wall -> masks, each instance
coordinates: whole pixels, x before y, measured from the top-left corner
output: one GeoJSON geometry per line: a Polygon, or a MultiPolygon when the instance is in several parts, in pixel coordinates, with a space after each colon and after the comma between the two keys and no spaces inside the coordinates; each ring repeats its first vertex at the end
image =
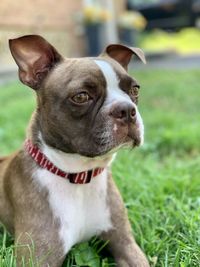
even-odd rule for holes
{"type": "Polygon", "coordinates": [[[76,14],[81,11],[82,5],[82,0],[76,0],[72,1],[68,0],[61,0],[57,1],[53,0],[19,0],[15,1],[11,0],[1,0],[0,3],[0,63],[9,64],[12,60],[12,59],[8,50],[7,40],[10,38],[14,38],[21,35],[28,34],[41,34],[57,47],[60,52],[67,56],[79,56],[83,51],[83,44],[81,44],[82,36],[76,21],[76,14]]]}

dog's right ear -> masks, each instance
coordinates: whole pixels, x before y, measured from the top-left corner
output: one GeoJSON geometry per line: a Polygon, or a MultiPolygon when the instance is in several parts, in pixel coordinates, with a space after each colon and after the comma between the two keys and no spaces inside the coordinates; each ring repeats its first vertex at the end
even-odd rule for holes
{"type": "Polygon", "coordinates": [[[40,88],[42,82],[53,67],[57,63],[62,60],[61,56],[52,45],[47,42],[43,37],[36,35],[28,35],[15,39],[9,40],[9,45],[11,53],[15,60],[19,68],[19,77],[22,82],[32,88],[36,90],[40,88]]]}

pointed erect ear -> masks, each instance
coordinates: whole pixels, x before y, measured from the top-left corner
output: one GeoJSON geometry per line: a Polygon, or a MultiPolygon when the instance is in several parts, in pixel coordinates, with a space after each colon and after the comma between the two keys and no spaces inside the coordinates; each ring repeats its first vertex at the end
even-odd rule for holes
{"type": "Polygon", "coordinates": [[[146,61],[145,56],[143,52],[140,48],[133,47],[129,47],[119,44],[112,44],[108,46],[107,46],[104,52],[104,54],[106,54],[120,63],[126,70],[128,69],[128,65],[130,61],[132,56],[135,55],[145,64],[146,64],[146,61]]]}
{"type": "Polygon", "coordinates": [[[36,35],[28,35],[13,40],[9,40],[9,45],[11,53],[15,60],[19,68],[19,77],[22,82],[35,90],[39,88],[42,82],[54,65],[59,62],[62,58],[53,46],[48,43],[45,39],[40,36],[36,35]]]}

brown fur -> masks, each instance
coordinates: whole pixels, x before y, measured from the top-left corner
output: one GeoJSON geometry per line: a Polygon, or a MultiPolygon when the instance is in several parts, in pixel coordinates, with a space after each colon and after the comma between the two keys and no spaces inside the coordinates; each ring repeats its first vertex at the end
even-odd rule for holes
{"type": "Polygon", "coordinates": [[[110,249],[116,261],[118,267],[145,267],[149,266],[145,256],[133,238],[131,226],[129,222],[126,208],[124,206],[122,198],[119,191],[114,182],[110,172],[108,179],[108,204],[111,208],[111,217],[114,229],[106,233],[102,234],[102,238],[109,241],[110,249]]]}
{"type": "Polygon", "coordinates": [[[0,158],[0,163],[1,163],[7,159],[7,157],[2,157],[4,158],[0,158]]]}
{"type": "MultiPolygon", "coordinates": [[[[3,162],[0,166],[0,190],[2,190],[2,184],[5,191],[0,191],[0,218],[10,232],[15,234],[15,241],[16,245],[24,244],[29,245],[33,250],[32,242],[34,242],[34,251],[35,263],[42,259],[51,263],[50,267],[60,267],[64,259],[65,255],[62,249],[62,244],[58,237],[59,222],[53,218],[49,206],[47,192],[37,187],[30,175],[37,166],[31,160],[24,151],[20,151],[3,162]],[[1,213],[3,209],[3,215],[1,213]]],[[[132,235],[131,227],[127,216],[127,212],[124,206],[123,201],[110,173],[108,180],[108,204],[111,208],[111,217],[114,228],[114,230],[102,234],[102,238],[109,241],[109,245],[112,253],[115,258],[118,267],[145,267],[149,266],[147,261],[143,253],[136,243],[132,235]]],[[[18,249],[18,265],[22,256],[27,259],[31,257],[29,246],[18,249]]],[[[42,267],[47,267],[45,263],[41,264],[42,267]]]]}
{"type": "MultiPolygon", "coordinates": [[[[0,218],[10,232],[15,234],[15,241],[16,245],[24,244],[28,245],[33,249],[32,244],[33,242],[35,248],[34,252],[37,257],[36,261],[43,258],[46,262],[45,256],[51,264],[51,266],[61,266],[64,256],[61,248],[62,246],[61,242],[58,238],[58,232],[59,222],[52,218],[51,209],[50,211],[47,196],[47,192],[38,187],[30,175],[36,166],[29,157],[27,157],[25,152],[20,151],[0,165],[0,184],[2,185],[0,188],[0,218]],[[55,259],[55,253],[57,256],[55,259]]],[[[18,249],[18,262],[20,262],[20,258],[24,255],[27,260],[30,256],[29,248],[25,246],[26,247],[18,249]]]]}
{"type": "MultiPolygon", "coordinates": [[[[99,109],[102,108],[106,93],[106,86],[104,78],[94,63],[88,59],[80,59],[64,60],[51,45],[39,36],[26,36],[10,42],[11,51],[19,67],[20,80],[37,91],[37,108],[32,118],[28,132],[28,136],[34,144],[41,145],[38,136],[39,131],[48,145],[65,152],[76,153],[93,157],[104,154],[104,150],[100,150],[92,144],[99,130],[104,129],[105,124],[105,113],[99,117],[99,109]],[[69,100],[70,91],[74,92],[77,88],[86,88],[95,97],[92,106],[85,106],[91,110],[74,107],[69,100]],[[95,89],[82,83],[88,78],[87,82],[95,84],[95,89]],[[71,131],[67,131],[65,122],[69,124],[71,131]]],[[[9,157],[0,159],[0,219],[14,236],[16,245],[29,245],[33,253],[33,259],[35,264],[40,261],[39,267],[61,267],[65,255],[59,235],[60,222],[53,215],[48,200],[48,192],[36,183],[33,175],[38,167],[27,152],[22,149],[9,157]]],[[[107,201],[111,214],[111,218],[114,229],[102,234],[102,238],[109,241],[110,248],[115,258],[118,267],[148,267],[149,265],[143,253],[137,245],[132,235],[126,210],[119,192],[115,185],[111,175],[108,176],[108,196],[107,201]]],[[[121,85],[125,92],[132,82],[136,84],[136,81],[130,78],[120,64],[126,69],[132,54],[137,54],[139,50],[119,45],[111,45],[106,54],[102,54],[103,58],[111,63],[120,77],[126,77],[121,85]],[[109,52],[115,60],[122,60],[119,64],[109,57],[109,52]]],[[[17,247],[17,267],[21,266],[21,258],[25,257],[26,266],[29,267],[30,249],[26,246],[17,247]]],[[[117,144],[113,143],[111,148],[106,147],[107,152],[117,144]]],[[[144,58],[140,51],[140,57],[144,58]]]]}

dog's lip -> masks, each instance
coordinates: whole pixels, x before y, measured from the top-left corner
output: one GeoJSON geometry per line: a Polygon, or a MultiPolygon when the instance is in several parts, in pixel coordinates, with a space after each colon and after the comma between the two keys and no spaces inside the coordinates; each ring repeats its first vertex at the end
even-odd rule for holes
{"type": "Polygon", "coordinates": [[[133,146],[140,146],[141,143],[141,139],[140,138],[136,138],[134,139],[133,140],[133,146]]]}
{"type": "Polygon", "coordinates": [[[94,140],[95,144],[98,146],[108,146],[113,145],[115,148],[115,145],[122,145],[125,143],[133,142],[134,146],[139,146],[141,142],[140,131],[140,127],[135,125],[134,127],[128,127],[128,131],[125,137],[120,140],[115,140],[115,138],[114,137],[112,141],[111,134],[108,138],[108,135],[105,139],[105,137],[96,136],[94,140]],[[112,142],[113,141],[115,142],[112,142]]]}
{"type": "Polygon", "coordinates": [[[134,148],[136,146],[140,146],[142,141],[141,135],[140,132],[140,127],[135,125],[135,126],[136,127],[132,128],[129,127],[128,133],[128,137],[132,140],[134,148]]]}

